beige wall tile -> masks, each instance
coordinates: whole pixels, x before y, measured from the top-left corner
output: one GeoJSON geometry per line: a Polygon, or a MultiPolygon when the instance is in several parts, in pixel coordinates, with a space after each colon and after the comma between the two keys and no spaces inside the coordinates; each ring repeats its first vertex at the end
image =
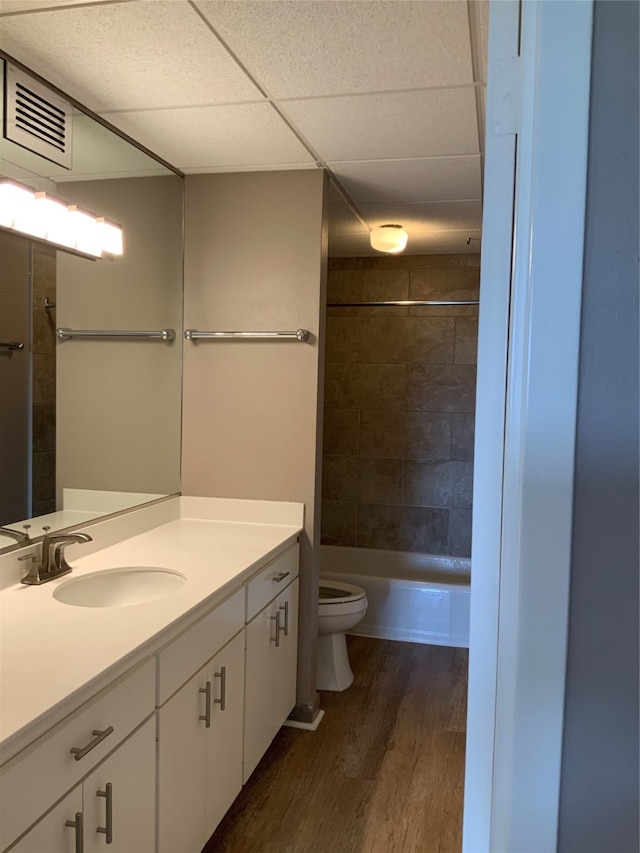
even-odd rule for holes
{"type": "Polygon", "coordinates": [[[447,553],[448,541],[448,510],[367,503],[360,503],[358,507],[357,530],[357,547],[364,547],[438,554],[447,553]]]}
{"type": "Polygon", "coordinates": [[[34,354],[33,359],[33,405],[44,405],[55,404],[56,398],[56,363],[54,354],[34,354]]]}
{"type": "Polygon", "coordinates": [[[470,317],[458,317],[455,321],[455,362],[465,364],[477,364],[478,335],[478,320],[470,317]]]}
{"type": "Polygon", "coordinates": [[[407,309],[409,316],[430,317],[456,317],[460,316],[471,317],[478,317],[479,313],[479,305],[457,305],[455,306],[415,306],[407,309]]]}
{"type": "Polygon", "coordinates": [[[344,258],[328,258],[328,271],[331,272],[335,270],[347,270],[362,269],[364,266],[364,258],[355,258],[348,257],[344,258]]]}
{"type": "Polygon", "coordinates": [[[36,502],[55,499],[55,463],[56,465],[55,452],[47,452],[33,453],[33,501],[36,502]]]}
{"type": "Polygon", "coordinates": [[[451,459],[462,461],[473,461],[474,451],[475,415],[471,414],[451,414],[451,421],[452,426],[451,435],[451,459]]]}
{"type": "Polygon", "coordinates": [[[359,461],[357,457],[351,456],[323,455],[322,482],[322,497],[327,499],[344,500],[357,500],[360,492],[359,483],[359,461]]]}
{"type": "Polygon", "coordinates": [[[356,542],[356,501],[322,500],[321,529],[321,542],[328,545],[355,546],[356,542]]]}
{"type": "Polygon", "coordinates": [[[467,557],[471,557],[472,527],[472,510],[456,508],[449,511],[449,554],[453,556],[467,557]]]}
{"type": "Polygon", "coordinates": [[[410,298],[422,300],[477,300],[479,296],[479,269],[465,267],[458,267],[446,270],[438,269],[415,270],[410,273],[410,298]]]}
{"type": "MultiPolygon", "coordinates": [[[[39,516],[51,513],[56,511],[56,507],[55,498],[52,498],[42,501],[33,502],[32,509],[33,517],[35,518],[39,516]]],[[[42,534],[29,530],[30,534],[34,537],[42,534]]]]}
{"type": "Polygon", "coordinates": [[[463,265],[460,261],[468,257],[473,258],[478,256],[453,254],[453,255],[440,254],[436,255],[411,255],[403,254],[398,256],[380,255],[363,258],[365,269],[401,269],[405,270],[424,269],[450,269],[463,265]]]}
{"type": "Polygon", "coordinates": [[[423,462],[405,459],[404,466],[402,503],[407,505],[437,507],[454,507],[467,508],[472,506],[473,464],[469,462],[450,461],[442,462],[423,462]]]}
{"type": "Polygon", "coordinates": [[[327,364],[334,363],[358,363],[362,361],[362,320],[358,317],[328,316],[326,323],[326,351],[325,356],[327,364]]]}
{"type": "Polygon", "coordinates": [[[393,363],[452,363],[454,354],[455,322],[454,318],[442,318],[432,319],[411,317],[401,318],[376,316],[363,320],[363,337],[362,358],[364,362],[393,363]]]}
{"type": "Polygon", "coordinates": [[[325,407],[324,414],[323,443],[323,453],[328,454],[357,455],[358,451],[358,436],[360,413],[358,409],[331,409],[325,407]]]}
{"type": "Polygon", "coordinates": [[[327,364],[325,374],[325,405],[329,408],[385,409],[390,410],[402,408],[406,390],[406,369],[404,365],[373,365],[367,364],[353,365],[327,364]]]}
{"type": "Polygon", "coordinates": [[[475,367],[466,365],[417,365],[408,367],[407,378],[407,408],[411,410],[441,412],[473,412],[475,408],[475,394],[476,372],[475,367]]]}
{"type": "Polygon", "coordinates": [[[362,458],[358,459],[359,467],[359,501],[388,504],[397,504],[401,503],[402,485],[402,461],[395,459],[379,459],[362,458]]]}
{"type": "Polygon", "coordinates": [[[405,453],[406,441],[406,413],[399,411],[366,411],[361,411],[360,422],[359,452],[361,457],[402,459],[405,453]]]}
{"type": "Polygon", "coordinates": [[[55,452],[56,428],[56,423],[55,418],[56,412],[55,401],[49,404],[39,405],[33,406],[33,438],[32,445],[34,453],[49,451],[55,452]]]}
{"type": "Polygon", "coordinates": [[[406,417],[407,429],[406,433],[405,458],[428,460],[446,460],[450,458],[451,436],[451,415],[447,414],[419,412],[407,412],[406,417]]]}

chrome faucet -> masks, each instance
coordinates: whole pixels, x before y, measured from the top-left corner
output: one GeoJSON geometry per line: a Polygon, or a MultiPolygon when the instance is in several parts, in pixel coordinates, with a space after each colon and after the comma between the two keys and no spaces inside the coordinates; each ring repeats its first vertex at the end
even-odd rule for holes
{"type": "Polygon", "coordinates": [[[32,526],[26,523],[23,527],[25,532],[17,531],[12,529],[8,527],[0,526],[0,534],[6,535],[14,538],[16,542],[22,543],[30,540],[28,529],[32,526]]]}
{"type": "Polygon", "coordinates": [[[62,576],[72,571],[64,555],[64,551],[67,545],[74,543],[92,542],[92,537],[84,533],[51,533],[47,532],[42,541],[42,548],[40,557],[37,553],[27,555],[18,559],[23,560],[31,559],[32,564],[26,576],[20,581],[25,584],[34,585],[41,584],[62,576]]]}

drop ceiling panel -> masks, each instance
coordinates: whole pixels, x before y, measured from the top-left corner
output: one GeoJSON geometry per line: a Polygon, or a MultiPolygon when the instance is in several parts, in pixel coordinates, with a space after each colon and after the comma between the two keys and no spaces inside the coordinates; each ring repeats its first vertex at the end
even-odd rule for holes
{"type": "Polygon", "coordinates": [[[180,169],[215,172],[219,170],[285,167],[298,168],[316,164],[314,160],[270,105],[265,103],[136,112],[110,113],[105,116],[110,122],[180,169]]]}
{"type": "Polygon", "coordinates": [[[448,200],[481,199],[481,159],[479,155],[465,157],[444,157],[420,159],[355,162],[328,162],[329,166],[353,201],[357,203],[392,202],[418,202],[448,200]]]}
{"type": "Polygon", "coordinates": [[[318,2],[263,2],[221,2],[205,0],[197,5],[227,43],[274,98],[300,97],[464,84],[473,82],[467,9],[464,2],[373,0],[318,2]]]}
{"type": "Polygon", "coordinates": [[[78,7],[2,18],[0,30],[0,46],[11,55],[96,111],[167,107],[262,100],[262,95],[210,32],[188,3],[157,0],[154,2],[129,2],[78,7]]]}
{"type": "Polygon", "coordinates": [[[388,94],[290,101],[282,105],[286,114],[325,161],[400,159],[444,155],[479,154],[474,88],[469,87],[388,94]]]}
{"type": "Polygon", "coordinates": [[[110,2],[112,0],[0,0],[0,15],[25,12],[49,8],[82,4],[86,5],[91,3],[110,2]]]}
{"type": "Polygon", "coordinates": [[[358,204],[358,210],[371,228],[390,223],[402,224],[409,234],[426,231],[453,229],[480,229],[482,220],[482,205],[480,201],[460,201],[456,202],[402,204],[398,203],[376,204],[358,204]]]}

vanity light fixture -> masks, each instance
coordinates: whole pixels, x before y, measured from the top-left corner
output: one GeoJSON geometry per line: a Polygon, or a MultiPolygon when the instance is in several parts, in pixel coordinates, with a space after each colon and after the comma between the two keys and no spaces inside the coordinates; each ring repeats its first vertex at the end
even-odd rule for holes
{"type": "Polygon", "coordinates": [[[107,255],[123,255],[122,227],[102,217],[97,217],[91,212],[60,200],[44,192],[39,192],[8,178],[0,178],[0,226],[26,235],[45,240],[55,245],[97,258],[107,255]]]}
{"type": "Polygon", "coordinates": [[[401,225],[393,224],[387,224],[374,229],[370,233],[370,241],[372,248],[378,251],[395,254],[401,252],[405,249],[408,239],[408,235],[401,225]]]}

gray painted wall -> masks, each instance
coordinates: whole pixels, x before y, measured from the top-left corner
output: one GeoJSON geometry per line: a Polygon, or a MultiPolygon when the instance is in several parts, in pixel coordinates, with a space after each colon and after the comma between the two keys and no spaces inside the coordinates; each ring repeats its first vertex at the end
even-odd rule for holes
{"type": "Polygon", "coordinates": [[[580,367],[568,660],[558,850],[573,853],[629,853],[639,849],[639,799],[638,768],[639,745],[638,520],[638,242],[638,3],[604,0],[595,4],[585,262],[580,367]]]}

